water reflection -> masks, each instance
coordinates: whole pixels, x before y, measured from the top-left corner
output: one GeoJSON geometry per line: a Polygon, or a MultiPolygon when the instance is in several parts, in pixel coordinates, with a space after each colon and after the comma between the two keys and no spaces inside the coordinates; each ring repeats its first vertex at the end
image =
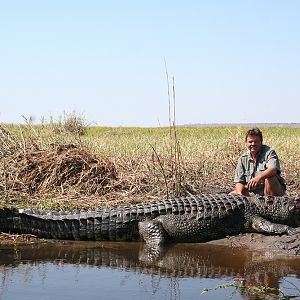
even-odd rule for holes
{"type": "MultiPolygon", "coordinates": [[[[205,244],[178,244],[172,245],[157,253],[152,253],[149,257],[149,251],[143,243],[58,242],[23,247],[16,249],[8,248],[0,249],[0,274],[2,274],[2,291],[7,287],[8,282],[15,283],[11,278],[13,273],[24,277],[28,282],[36,276],[41,280],[47,281],[54,267],[59,268],[67,268],[69,272],[75,274],[80,269],[90,266],[97,267],[89,270],[93,273],[85,274],[87,282],[94,276],[100,276],[94,270],[104,269],[113,270],[122,270],[128,272],[117,284],[113,284],[116,274],[108,272],[105,276],[109,277],[107,285],[110,284],[113,291],[119,289],[120,300],[123,292],[122,286],[130,286],[132,280],[136,280],[141,288],[140,292],[144,298],[149,283],[145,278],[150,275],[151,295],[150,299],[190,299],[183,291],[183,286],[195,282],[191,279],[219,279],[214,284],[221,283],[226,279],[238,278],[245,285],[262,286],[279,289],[283,278],[292,274],[292,278],[299,278],[300,272],[300,258],[294,257],[270,257],[267,253],[249,252],[243,250],[205,244]],[[169,291],[165,298],[161,294],[164,288],[169,291]],[[190,280],[179,281],[178,278],[185,278],[190,280]],[[133,273],[137,275],[133,278],[128,275],[133,273]],[[168,277],[167,281],[162,280],[168,277]]],[[[242,289],[238,291],[243,299],[259,299],[258,294],[252,295],[247,291],[242,289]]],[[[197,288],[199,299],[200,298],[199,280],[193,289],[197,288]]],[[[126,294],[128,298],[135,298],[127,290],[126,294]]],[[[207,286],[209,281],[203,281],[202,288],[207,286]]],[[[278,291],[272,291],[272,296],[278,296],[278,291]]],[[[135,288],[129,287],[134,290],[135,295],[139,295],[135,288]]],[[[73,294],[72,299],[76,299],[73,294]]]]}

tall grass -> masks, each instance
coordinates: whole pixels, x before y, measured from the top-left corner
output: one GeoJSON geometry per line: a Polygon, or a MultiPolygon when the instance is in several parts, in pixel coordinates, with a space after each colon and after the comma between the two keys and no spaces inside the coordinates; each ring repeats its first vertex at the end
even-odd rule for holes
{"type": "MultiPolygon", "coordinates": [[[[118,176],[114,192],[105,196],[102,201],[110,200],[115,201],[138,201],[146,199],[160,198],[199,193],[229,193],[233,188],[233,176],[237,159],[245,150],[244,136],[248,128],[242,127],[176,127],[176,132],[170,132],[170,128],[136,128],[86,127],[83,136],[70,132],[54,130],[52,124],[26,126],[5,125],[5,129],[25,148],[34,143],[38,149],[51,149],[55,145],[73,143],[102,158],[107,158],[115,164],[118,176]]],[[[284,176],[287,182],[288,193],[292,195],[298,194],[300,190],[300,128],[263,127],[264,143],[274,147],[280,158],[284,176]]],[[[6,178],[8,155],[15,155],[2,145],[1,160],[2,180],[6,178]]],[[[6,186],[2,181],[2,186],[6,186]]]]}
{"type": "MultiPolygon", "coordinates": [[[[238,157],[246,150],[244,141],[246,132],[248,128],[232,127],[176,128],[176,138],[180,144],[180,158],[187,177],[196,177],[191,181],[200,187],[214,181],[219,183],[212,192],[219,189],[221,184],[225,191],[232,189],[232,179],[238,157]]],[[[84,143],[89,146],[90,150],[96,153],[108,156],[116,160],[124,160],[132,158],[145,162],[150,161],[153,154],[153,148],[166,163],[170,157],[168,144],[172,143],[172,138],[169,134],[169,128],[88,128],[87,134],[84,138],[84,143]]],[[[266,127],[262,129],[264,136],[264,143],[269,145],[275,149],[280,158],[283,172],[288,184],[290,192],[298,191],[300,187],[300,128],[282,128],[266,127]]]]}

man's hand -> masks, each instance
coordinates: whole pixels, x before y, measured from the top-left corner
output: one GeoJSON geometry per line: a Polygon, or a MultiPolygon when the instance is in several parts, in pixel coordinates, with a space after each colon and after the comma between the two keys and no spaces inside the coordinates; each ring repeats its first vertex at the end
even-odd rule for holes
{"type": "Polygon", "coordinates": [[[236,183],[235,190],[229,193],[232,195],[242,195],[249,196],[248,190],[246,189],[245,188],[244,184],[240,183],[236,183]]]}
{"type": "Polygon", "coordinates": [[[277,173],[277,169],[273,167],[269,167],[263,172],[257,176],[253,178],[248,182],[247,186],[249,190],[251,190],[255,189],[260,182],[265,179],[273,176],[277,173]]]}
{"type": "Polygon", "coordinates": [[[258,184],[259,184],[262,179],[260,175],[257,176],[253,178],[249,181],[247,186],[249,190],[251,190],[255,189],[258,184]]]}

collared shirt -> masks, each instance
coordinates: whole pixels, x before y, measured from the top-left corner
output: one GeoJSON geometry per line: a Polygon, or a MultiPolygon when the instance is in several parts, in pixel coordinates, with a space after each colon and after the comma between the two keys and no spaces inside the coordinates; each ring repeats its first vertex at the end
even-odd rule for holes
{"type": "MultiPolygon", "coordinates": [[[[237,165],[235,173],[234,182],[237,183],[241,183],[246,186],[249,181],[253,178],[265,171],[268,167],[273,167],[277,169],[277,175],[280,183],[284,185],[284,181],[280,175],[281,171],[279,159],[274,149],[266,145],[262,145],[261,149],[257,157],[256,161],[253,160],[251,154],[249,150],[242,155],[239,159],[237,165]]],[[[259,194],[263,194],[264,190],[264,180],[262,180],[253,192],[259,194]]]]}

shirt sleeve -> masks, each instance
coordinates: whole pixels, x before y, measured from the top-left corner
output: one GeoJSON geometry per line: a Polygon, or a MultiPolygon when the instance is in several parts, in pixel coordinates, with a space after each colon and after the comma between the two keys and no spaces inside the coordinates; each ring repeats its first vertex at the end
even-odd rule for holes
{"type": "Polygon", "coordinates": [[[272,167],[273,167],[277,169],[280,174],[281,170],[279,159],[274,149],[271,149],[267,156],[266,166],[267,168],[272,167]]]}
{"type": "Polygon", "coordinates": [[[245,170],[243,165],[242,160],[243,159],[239,158],[236,168],[235,172],[234,181],[236,183],[241,183],[245,184],[246,183],[245,170]]]}

